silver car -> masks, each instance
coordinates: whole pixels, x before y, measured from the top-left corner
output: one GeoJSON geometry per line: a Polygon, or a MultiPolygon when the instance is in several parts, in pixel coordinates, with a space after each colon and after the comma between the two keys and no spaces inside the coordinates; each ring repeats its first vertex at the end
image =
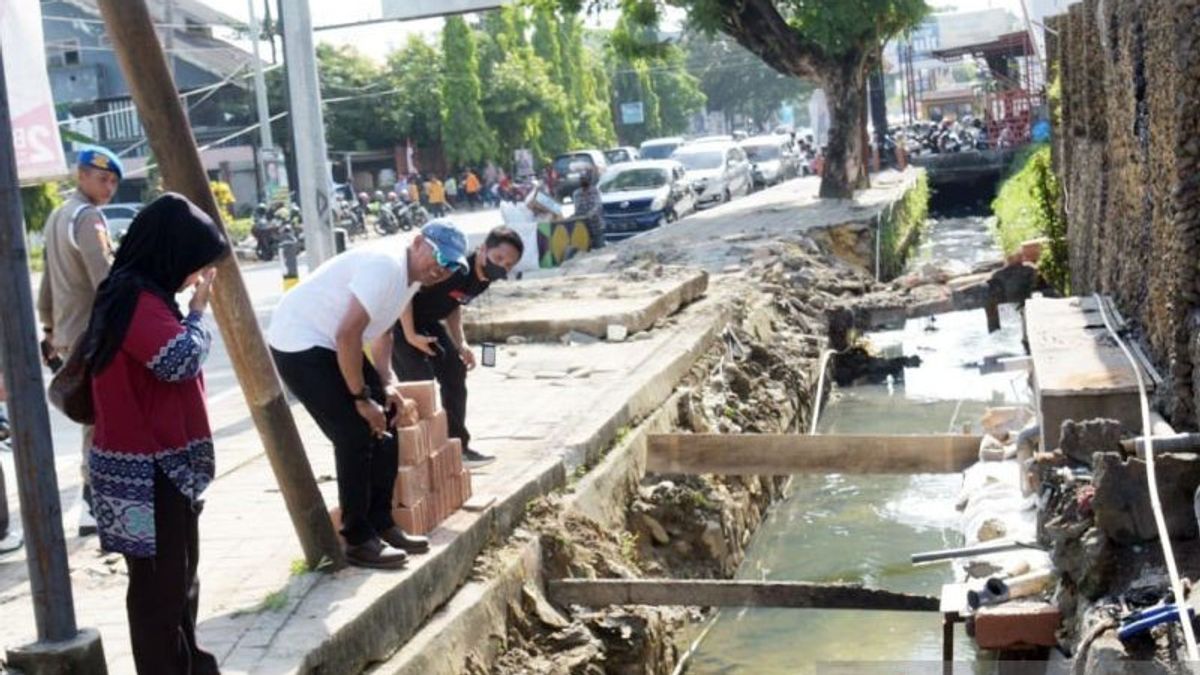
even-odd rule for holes
{"type": "Polygon", "coordinates": [[[115,243],[119,243],[128,229],[133,219],[144,205],[138,203],[110,203],[99,208],[105,219],[110,238],[115,243]]]}
{"type": "Polygon", "coordinates": [[[751,166],[744,151],[734,142],[709,142],[686,145],[676,150],[672,157],[685,167],[699,204],[728,202],[736,194],[749,194],[754,187],[751,166]]]}

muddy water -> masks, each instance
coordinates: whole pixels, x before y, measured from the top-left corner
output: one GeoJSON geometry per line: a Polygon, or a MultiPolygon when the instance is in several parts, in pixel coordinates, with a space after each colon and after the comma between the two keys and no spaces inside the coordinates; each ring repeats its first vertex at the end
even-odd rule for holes
{"type": "MultiPolygon", "coordinates": [[[[795,476],[788,499],[776,506],[757,533],[738,576],[742,578],[812,581],[848,581],[891,590],[936,595],[951,576],[948,565],[913,568],[909,554],[961,545],[955,501],[961,480],[958,475],[886,476],[827,476],[795,476]]],[[[987,406],[1029,401],[1029,394],[1021,373],[995,372],[994,359],[1021,353],[1019,316],[1011,306],[1002,311],[1002,331],[988,336],[982,311],[947,314],[930,321],[910,321],[904,329],[876,333],[869,337],[881,351],[921,355],[923,366],[906,370],[904,382],[845,388],[835,393],[821,419],[821,433],[942,433],[970,429],[987,406]]],[[[914,662],[938,662],[942,656],[940,614],[924,613],[744,609],[723,611],[691,661],[689,674],[800,674],[824,672],[821,663],[872,662],[879,672],[915,672],[914,662]]],[[[954,218],[935,226],[915,265],[950,257],[967,266],[996,257],[983,218],[954,218]]],[[[973,645],[957,628],[956,660],[975,660],[973,645]]]]}

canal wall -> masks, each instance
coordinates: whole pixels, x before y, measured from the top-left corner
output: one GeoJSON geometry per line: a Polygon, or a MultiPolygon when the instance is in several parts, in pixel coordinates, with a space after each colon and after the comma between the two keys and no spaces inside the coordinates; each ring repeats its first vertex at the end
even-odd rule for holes
{"type": "Polygon", "coordinates": [[[1200,279],[1197,274],[1200,245],[1200,119],[1195,110],[1200,90],[1200,0],[1089,0],[1071,5],[1067,13],[1048,19],[1046,32],[1053,120],[1055,169],[1064,187],[1062,207],[1067,223],[1071,291],[1076,294],[1103,293],[1113,295],[1123,314],[1140,326],[1139,338],[1169,383],[1161,388],[1163,409],[1176,427],[1195,428],[1200,380],[1200,279]]]}

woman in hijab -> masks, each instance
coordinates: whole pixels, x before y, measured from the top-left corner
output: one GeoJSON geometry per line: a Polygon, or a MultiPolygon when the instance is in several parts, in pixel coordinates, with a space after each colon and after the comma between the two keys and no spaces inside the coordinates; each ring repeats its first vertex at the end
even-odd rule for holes
{"type": "Polygon", "coordinates": [[[195,644],[199,498],[214,476],[213,446],[205,405],[201,365],[209,350],[211,336],[202,324],[216,270],[211,266],[229,251],[227,241],[211,219],[183,196],[167,192],[137,214],[121,244],[108,277],[100,284],[83,345],[91,371],[96,430],[88,468],[95,499],[95,509],[102,550],[124,554],[129,572],[127,608],[135,665],[141,675],[218,673],[217,660],[195,644]],[[188,287],[195,287],[185,316],[174,296],[188,287]]]}

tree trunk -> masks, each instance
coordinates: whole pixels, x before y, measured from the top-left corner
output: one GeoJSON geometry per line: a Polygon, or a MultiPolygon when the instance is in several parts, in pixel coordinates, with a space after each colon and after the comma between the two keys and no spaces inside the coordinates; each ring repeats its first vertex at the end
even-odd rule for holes
{"type": "Polygon", "coordinates": [[[867,178],[865,166],[862,160],[864,149],[861,126],[866,110],[865,78],[860,59],[856,58],[821,69],[820,78],[827,95],[830,115],[830,128],[825,154],[824,172],[819,193],[821,198],[851,198],[855,189],[865,187],[867,178]]]}

